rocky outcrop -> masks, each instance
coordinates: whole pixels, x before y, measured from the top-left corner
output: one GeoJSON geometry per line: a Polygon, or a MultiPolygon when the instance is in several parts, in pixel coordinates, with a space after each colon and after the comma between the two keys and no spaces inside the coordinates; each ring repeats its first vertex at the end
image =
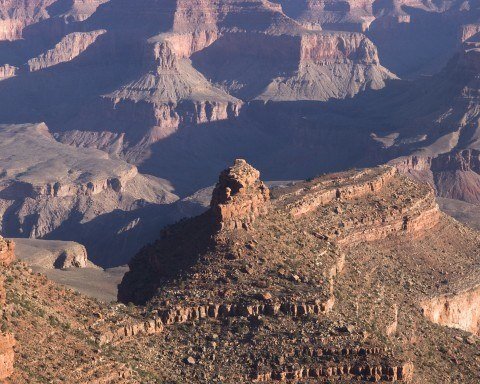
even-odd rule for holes
{"type": "Polygon", "coordinates": [[[479,305],[480,299],[480,286],[475,286],[471,288],[460,290],[457,292],[438,296],[428,299],[423,300],[420,304],[424,315],[431,321],[437,324],[449,327],[460,329],[472,333],[476,335],[480,335],[480,309],[479,305]]]}
{"type": "Polygon", "coordinates": [[[0,263],[4,264],[5,265],[9,265],[15,258],[15,244],[12,240],[7,240],[0,236],[0,263]]]}
{"type": "Polygon", "coordinates": [[[66,35],[60,42],[56,44],[54,48],[42,54],[35,58],[28,60],[27,65],[29,71],[34,72],[46,68],[73,60],[86,50],[93,44],[94,44],[99,37],[107,31],[103,30],[96,30],[98,31],[86,32],[77,32],[66,35]]]}
{"type": "MultiPolygon", "coordinates": [[[[336,178],[326,183],[319,183],[314,186],[313,191],[309,188],[302,191],[294,191],[300,197],[287,206],[293,216],[299,216],[315,210],[320,206],[328,204],[336,200],[349,200],[363,197],[368,194],[374,194],[379,192],[396,174],[396,170],[391,167],[384,167],[373,170],[369,170],[356,174],[354,179],[348,178],[336,178]],[[304,196],[300,196],[303,192],[304,196]]],[[[288,199],[289,195],[284,195],[282,199],[288,199]]]]}
{"type": "Polygon", "coordinates": [[[370,65],[379,65],[378,53],[374,44],[362,34],[354,33],[320,33],[316,34],[308,34],[301,37],[300,63],[312,63],[324,65],[334,63],[344,63],[351,61],[361,64],[370,65]]]}
{"type": "Polygon", "coordinates": [[[223,229],[238,229],[242,228],[247,229],[255,220],[258,215],[266,212],[269,199],[269,190],[259,178],[261,173],[241,159],[237,159],[233,166],[223,171],[220,175],[219,180],[212,194],[211,209],[216,219],[217,225],[223,229]]]}
{"type": "Polygon", "coordinates": [[[366,89],[379,89],[384,87],[387,80],[395,79],[396,76],[380,65],[377,50],[373,43],[363,35],[354,33],[312,33],[301,36],[299,41],[300,49],[299,65],[295,72],[288,76],[274,79],[267,87],[258,98],[264,100],[327,100],[331,98],[344,98],[353,96],[366,89]]]}
{"type": "Polygon", "coordinates": [[[403,382],[410,382],[413,377],[414,367],[411,361],[397,366],[379,365],[372,366],[367,364],[362,365],[360,364],[356,365],[344,364],[324,366],[305,366],[286,368],[282,371],[277,371],[265,373],[258,373],[254,375],[253,382],[262,382],[281,381],[315,379],[324,382],[331,380],[364,380],[370,382],[398,381],[403,382]]]}
{"type": "Polygon", "coordinates": [[[323,303],[319,302],[301,303],[286,302],[280,303],[256,304],[239,303],[227,304],[213,304],[201,305],[193,307],[178,307],[158,310],[158,317],[143,322],[131,323],[121,326],[114,331],[104,331],[99,334],[96,340],[100,345],[117,341],[121,339],[142,334],[153,334],[162,332],[165,326],[171,326],[206,319],[223,319],[231,317],[266,316],[279,316],[304,317],[309,315],[318,316],[329,312],[335,303],[333,299],[323,303]]]}
{"type": "Polygon", "coordinates": [[[18,70],[18,68],[14,66],[12,66],[8,64],[3,64],[5,65],[0,66],[0,80],[5,79],[7,79],[16,75],[18,70]]]}
{"type": "Polygon", "coordinates": [[[4,380],[11,376],[14,370],[14,351],[13,347],[15,346],[15,340],[12,334],[0,334],[0,380],[4,380]]]}
{"type": "Polygon", "coordinates": [[[438,224],[441,217],[441,213],[435,199],[435,195],[433,191],[429,191],[424,198],[418,200],[411,206],[399,210],[394,208],[388,212],[382,212],[382,215],[371,219],[364,219],[362,223],[363,225],[358,228],[354,228],[349,229],[350,224],[346,223],[345,227],[347,230],[345,235],[339,235],[338,244],[345,246],[353,246],[365,242],[377,241],[385,238],[390,235],[397,234],[402,234],[411,238],[422,236],[438,224]]]}

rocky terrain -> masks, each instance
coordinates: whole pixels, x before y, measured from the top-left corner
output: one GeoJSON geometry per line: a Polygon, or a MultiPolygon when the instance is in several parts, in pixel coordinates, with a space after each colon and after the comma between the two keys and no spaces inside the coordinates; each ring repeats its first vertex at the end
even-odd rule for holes
{"type": "MultiPolygon", "coordinates": [[[[6,9],[5,23],[22,19],[22,28],[4,39],[13,41],[0,48],[0,99],[5,108],[0,109],[0,120],[6,123],[45,122],[61,142],[81,147],[93,147],[115,154],[140,167],[143,172],[163,177],[160,167],[172,165],[158,158],[165,152],[155,143],[163,142],[190,127],[221,124],[234,124],[248,103],[255,100],[270,101],[327,100],[354,96],[366,90],[382,88],[397,76],[382,66],[376,46],[362,33],[347,31],[322,31],[321,26],[307,26],[287,16],[280,5],[266,1],[243,2],[238,0],[225,0],[218,3],[180,1],[161,4],[152,0],[140,0],[133,6],[124,1],[53,1],[39,5],[37,0],[31,0],[22,5],[10,4],[6,9]]],[[[189,185],[183,181],[172,180],[182,192],[193,192],[206,184],[189,185]]],[[[226,147],[230,159],[234,149],[226,147]]],[[[196,174],[190,171],[189,179],[196,174]]]]}
{"type": "MultiPolygon", "coordinates": [[[[216,169],[241,154],[263,169],[267,179],[297,179],[356,166],[372,166],[400,157],[425,157],[427,162],[441,154],[456,156],[459,151],[473,148],[466,133],[456,145],[457,128],[475,120],[476,39],[478,32],[478,5],[474,2],[417,2],[294,1],[286,0],[244,2],[240,0],[164,2],[140,0],[133,5],[123,0],[41,1],[6,1],[0,8],[5,27],[0,52],[0,123],[46,122],[56,140],[73,147],[99,149],[138,167],[141,173],[169,180],[181,198],[214,183],[216,169]],[[422,74],[434,75],[421,79],[422,74]]],[[[475,175],[435,171],[433,184],[440,195],[476,202],[475,175]]],[[[136,250],[129,249],[121,259],[125,262],[136,250]]],[[[67,240],[85,241],[70,235],[67,240]]]]}
{"type": "Polygon", "coordinates": [[[243,160],[239,160],[222,172],[212,195],[210,209],[201,215],[165,228],[157,242],[146,247],[134,258],[120,288],[119,298],[128,305],[102,303],[55,283],[14,258],[15,245],[2,239],[0,250],[3,262],[0,273],[4,282],[0,358],[0,373],[10,383],[75,382],[102,383],[154,383],[187,381],[194,383],[292,382],[297,383],[340,382],[478,383],[478,258],[479,234],[439,211],[432,188],[411,180],[389,166],[331,174],[271,189],[261,181],[259,172],[243,160]]]}
{"type": "MultiPolygon", "coordinates": [[[[2,172],[0,176],[0,209],[2,217],[1,228],[3,233],[11,237],[47,238],[52,237],[71,240],[77,240],[88,247],[91,261],[97,260],[107,265],[112,257],[119,264],[128,260],[128,252],[136,251],[125,244],[112,244],[112,240],[128,237],[131,230],[135,231],[144,215],[140,211],[149,207],[153,210],[158,206],[178,200],[168,182],[154,177],[140,174],[136,167],[121,160],[111,158],[104,152],[93,149],[79,149],[58,143],[52,136],[45,124],[27,124],[0,127],[0,168],[2,172]],[[107,229],[98,217],[102,216],[112,216],[107,229]]],[[[77,263],[84,264],[80,259],[77,263]]]]}
{"type": "MultiPolygon", "coordinates": [[[[477,382],[476,366],[475,355],[465,354],[466,349],[476,348],[477,318],[475,312],[478,260],[476,251],[478,234],[439,212],[431,187],[413,182],[387,167],[329,175],[269,192],[258,178],[258,172],[242,160],[237,160],[233,166],[222,173],[212,197],[211,209],[202,215],[166,228],[157,243],[143,249],[132,261],[120,289],[119,300],[145,303],[152,324],[103,335],[105,342],[121,343],[125,334],[140,334],[133,339],[153,338],[148,333],[169,334],[168,342],[175,357],[168,366],[179,375],[178,364],[183,362],[188,375],[199,380],[229,380],[316,382],[320,380],[410,381],[424,383],[477,382]],[[186,336],[189,341],[183,353],[179,347],[186,336]],[[197,343],[206,343],[206,347],[195,349],[197,343]]],[[[174,380],[175,373],[168,376],[167,369],[156,377],[160,380],[174,380]]]]}
{"type": "Polygon", "coordinates": [[[0,378],[11,376],[11,382],[117,382],[121,383],[188,382],[299,382],[402,381],[424,383],[479,383],[478,239],[480,192],[479,100],[480,46],[480,15],[477,1],[427,1],[221,0],[217,1],[97,0],[9,0],[0,3],[0,233],[14,241],[0,241],[0,258],[5,285],[0,342],[0,378]],[[235,157],[248,158],[266,180],[304,180],[273,185],[261,181],[257,170],[242,160],[223,172],[214,189],[217,172],[235,157]],[[439,211],[437,201],[443,211],[468,224],[470,229],[439,211]]]}

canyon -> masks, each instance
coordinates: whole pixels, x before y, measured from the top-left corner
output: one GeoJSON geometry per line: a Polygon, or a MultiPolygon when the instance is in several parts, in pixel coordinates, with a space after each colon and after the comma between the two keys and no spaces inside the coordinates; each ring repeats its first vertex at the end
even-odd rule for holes
{"type": "Polygon", "coordinates": [[[267,185],[260,180],[260,172],[240,158],[220,174],[207,211],[164,228],[156,242],[145,247],[133,258],[120,286],[118,302],[106,304],[51,281],[14,258],[15,246],[11,240],[2,240],[1,254],[5,262],[0,269],[6,292],[3,308],[5,339],[2,343],[2,374],[13,382],[37,382],[60,379],[64,382],[137,383],[170,381],[188,375],[190,382],[374,382],[410,382],[433,383],[459,381],[472,384],[479,380],[475,357],[478,328],[477,302],[479,261],[477,251],[480,239],[476,231],[459,223],[439,210],[432,187],[406,177],[394,167],[388,166],[334,173],[304,181],[267,185]],[[41,330],[48,335],[40,343],[30,335],[41,330]]]}
{"type": "Polygon", "coordinates": [[[13,383],[161,383],[342,382],[478,383],[479,301],[480,155],[479,137],[480,11],[478,1],[265,0],[8,0],[0,3],[0,380],[13,383]]]}
{"type": "Polygon", "coordinates": [[[2,214],[2,232],[11,237],[47,238],[55,233],[55,239],[62,239],[62,233],[74,231],[83,244],[85,236],[90,238],[90,244],[97,244],[100,248],[89,248],[92,261],[99,259],[94,255],[103,254],[102,245],[111,249],[111,254],[116,254],[117,260],[121,259],[122,250],[114,247],[110,243],[111,239],[118,236],[128,236],[130,230],[136,231],[141,219],[146,215],[139,212],[150,206],[155,207],[174,202],[179,198],[172,193],[168,182],[154,177],[140,174],[136,167],[118,159],[111,158],[104,152],[94,149],[79,149],[59,143],[53,138],[45,124],[25,124],[23,125],[1,126],[0,185],[0,210],[2,214]],[[110,229],[103,227],[103,223],[95,224],[98,216],[112,214],[118,217],[110,221],[110,229]],[[117,226],[113,228],[113,221],[117,221],[117,226]],[[103,228],[101,233],[95,228],[103,228]],[[119,214],[120,210],[126,213],[119,214]]]}

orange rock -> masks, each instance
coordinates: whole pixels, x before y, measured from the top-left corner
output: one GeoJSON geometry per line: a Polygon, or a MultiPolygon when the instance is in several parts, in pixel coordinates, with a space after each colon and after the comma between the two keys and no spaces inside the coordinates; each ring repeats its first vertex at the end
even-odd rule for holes
{"type": "Polygon", "coordinates": [[[223,171],[220,175],[219,180],[212,194],[211,207],[216,219],[218,226],[222,229],[237,229],[241,228],[248,229],[249,225],[253,223],[256,217],[261,214],[266,212],[267,208],[267,203],[270,198],[269,190],[259,178],[260,172],[248,164],[245,160],[237,159],[233,166],[223,171]]]}

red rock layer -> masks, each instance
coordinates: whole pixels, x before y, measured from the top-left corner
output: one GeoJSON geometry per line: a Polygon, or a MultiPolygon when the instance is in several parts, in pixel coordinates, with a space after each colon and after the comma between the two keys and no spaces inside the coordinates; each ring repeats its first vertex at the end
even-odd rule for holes
{"type": "Polygon", "coordinates": [[[7,265],[9,265],[15,258],[14,252],[15,246],[15,245],[12,241],[3,239],[4,238],[0,237],[0,263],[7,265]]]}
{"type": "Polygon", "coordinates": [[[217,223],[221,228],[229,229],[248,228],[259,214],[266,212],[267,208],[267,203],[270,197],[268,188],[259,179],[260,173],[254,168],[241,159],[237,159],[234,165],[222,172],[213,193],[211,203],[211,207],[216,219],[217,223]]]}
{"type": "MultiPolygon", "coordinates": [[[[3,380],[7,378],[13,373],[14,365],[14,351],[13,349],[15,342],[13,335],[9,333],[0,333],[0,380],[3,380]]],[[[0,262],[4,267],[12,263],[15,258],[14,251],[14,244],[12,241],[6,240],[0,237],[0,262]]],[[[2,280],[0,283],[0,313],[2,312],[6,301],[6,292],[2,280]]]]}

